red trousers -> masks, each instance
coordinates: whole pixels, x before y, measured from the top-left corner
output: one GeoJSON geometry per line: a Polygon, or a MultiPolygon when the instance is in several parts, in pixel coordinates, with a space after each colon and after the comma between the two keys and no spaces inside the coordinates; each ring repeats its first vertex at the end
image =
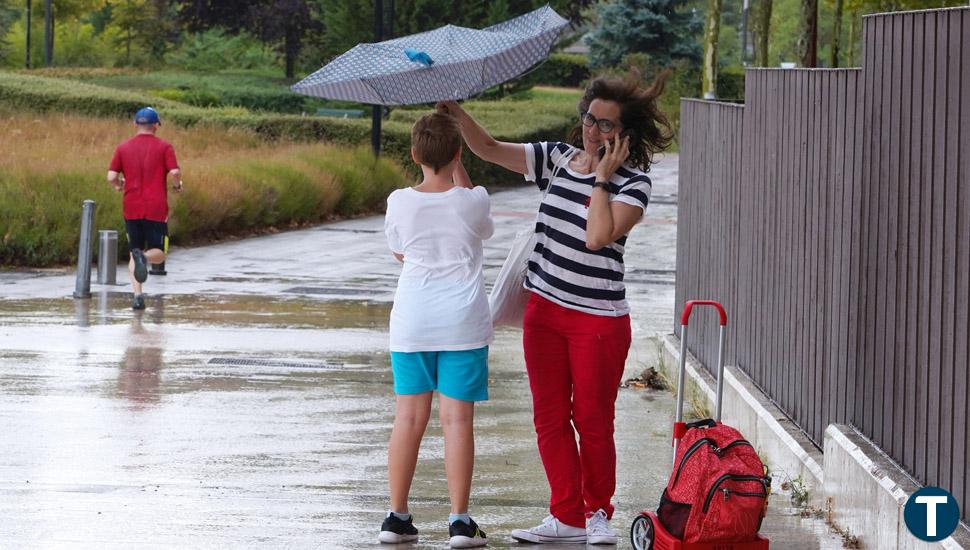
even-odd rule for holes
{"type": "Polygon", "coordinates": [[[533,293],[525,310],[523,339],[526,364],[533,398],[534,419],[539,451],[551,490],[550,513],[563,523],[585,529],[585,518],[602,508],[610,518],[614,508],[611,502],[616,483],[616,455],[614,437],[615,402],[631,340],[629,316],[617,317],[599,316],[565,308],[533,293]]]}

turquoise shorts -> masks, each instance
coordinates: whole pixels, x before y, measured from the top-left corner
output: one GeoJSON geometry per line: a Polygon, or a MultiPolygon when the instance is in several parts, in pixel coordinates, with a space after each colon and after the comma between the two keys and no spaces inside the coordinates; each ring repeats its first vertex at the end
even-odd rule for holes
{"type": "Polygon", "coordinates": [[[394,380],[394,392],[399,395],[421,394],[430,391],[437,390],[442,394],[457,400],[474,402],[488,400],[488,346],[476,349],[457,351],[419,352],[391,352],[391,362],[394,380]]]}

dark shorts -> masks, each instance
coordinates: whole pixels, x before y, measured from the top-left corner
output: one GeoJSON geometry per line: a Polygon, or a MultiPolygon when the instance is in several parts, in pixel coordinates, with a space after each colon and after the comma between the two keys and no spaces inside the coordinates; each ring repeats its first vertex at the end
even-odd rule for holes
{"type": "Polygon", "coordinates": [[[141,219],[130,220],[126,218],[125,223],[129,246],[130,249],[139,248],[143,250],[159,249],[167,253],[167,223],[163,222],[141,219]]]}

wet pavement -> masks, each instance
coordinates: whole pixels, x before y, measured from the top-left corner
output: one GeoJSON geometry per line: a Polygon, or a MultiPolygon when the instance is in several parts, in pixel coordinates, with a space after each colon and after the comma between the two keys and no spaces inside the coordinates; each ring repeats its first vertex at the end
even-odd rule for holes
{"type": "MultiPolygon", "coordinates": [[[[380,217],[368,217],[303,230],[196,248],[174,250],[167,264],[168,276],[149,278],[146,311],[131,311],[126,272],[119,270],[121,284],[109,287],[93,284],[91,300],[73,300],[74,273],[0,272],[0,529],[0,548],[376,548],[376,533],[387,505],[386,446],[394,413],[387,344],[387,320],[399,267],[386,249],[380,217]]],[[[490,548],[519,547],[508,538],[509,530],[538,523],[546,514],[548,491],[536,451],[519,330],[499,330],[490,353],[490,401],[476,407],[476,464],[471,513],[489,534],[490,548]]],[[[627,366],[627,379],[658,360],[654,334],[668,330],[673,313],[677,158],[672,155],[654,169],[654,199],[644,223],[633,232],[625,259],[635,341],[627,366]]],[[[641,509],[655,509],[669,470],[669,432],[674,400],[667,392],[623,388],[617,402],[618,485],[613,525],[627,549],[629,523],[641,509]]],[[[441,432],[434,416],[423,444],[410,502],[422,542],[401,548],[446,548],[448,507],[441,432]]],[[[486,245],[486,281],[493,281],[514,233],[530,224],[539,193],[526,188],[492,194],[497,233],[486,245]]],[[[790,549],[838,548],[840,544],[821,521],[798,518],[780,494],[774,496],[763,534],[790,549]]]]}

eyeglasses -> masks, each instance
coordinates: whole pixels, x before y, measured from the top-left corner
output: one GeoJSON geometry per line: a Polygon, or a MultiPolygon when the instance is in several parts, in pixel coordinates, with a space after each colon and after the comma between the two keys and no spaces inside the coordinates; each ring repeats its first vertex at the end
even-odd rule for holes
{"type": "Polygon", "coordinates": [[[607,133],[615,129],[617,124],[608,119],[598,119],[589,112],[585,112],[581,114],[582,124],[587,127],[591,127],[595,124],[600,132],[607,133]]]}

